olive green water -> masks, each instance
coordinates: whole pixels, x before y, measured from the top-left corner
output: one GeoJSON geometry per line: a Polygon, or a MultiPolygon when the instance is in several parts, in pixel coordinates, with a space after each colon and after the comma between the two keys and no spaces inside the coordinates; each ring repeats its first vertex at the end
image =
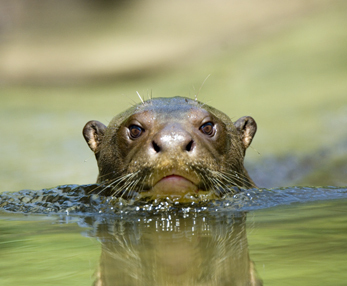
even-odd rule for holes
{"type": "MultiPolygon", "coordinates": [[[[180,13],[181,9],[169,11],[173,18],[163,27],[174,27],[176,22],[185,26],[184,31],[192,33],[174,43],[183,45],[188,38],[193,40],[200,22],[211,28],[208,33],[199,29],[199,36],[205,35],[210,44],[203,45],[175,61],[178,65],[166,64],[164,70],[158,70],[150,66],[140,72],[128,77],[97,76],[77,81],[78,73],[68,83],[59,81],[58,73],[65,70],[60,66],[45,66],[51,80],[39,77],[26,81],[18,75],[18,80],[7,80],[0,72],[0,133],[0,171],[1,191],[17,191],[23,189],[38,189],[64,184],[86,184],[95,182],[97,173],[94,156],[87,146],[81,134],[84,124],[90,120],[98,120],[106,124],[117,114],[123,111],[135,102],[140,102],[136,90],[145,98],[152,93],[154,97],[181,95],[193,97],[198,93],[198,99],[224,112],[234,120],[246,115],[254,117],[259,129],[245,158],[251,164],[269,156],[296,155],[308,154],[314,157],[317,152],[339,149],[337,144],[346,140],[347,104],[347,63],[346,2],[337,0],[311,2],[309,10],[305,5],[282,19],[282,14],[291,11],[272,0],[274,5],[262,7],[278,15],[270,19],[264,14],[259,18],[260,24],[249,29],[246,19],[242,24],[232,18],[223,23],[204,17],[211,9],[201,5],[202,11],[191,10],[191,16],[201,17],[199,22],[189,21],[190,17],[174,21],[175,13],[180,13]],[[214,25],[220,25],[222,38],[215,39],[214,25]],[[201,88],[202,83],[209,74],[209,77],[201,88]]],[[[80,37],[69,38],[69,34],[51,32],[41,29],[35,30],[36,25],[22,27],[21,33],[9,34],[0,47],[2,57],[11,51],[46,63],[40,56],[40,49],[34,49],[30,44],[46,47],[38,44],[40,37],[47,40],[48,55],[52,54],[52,60],[61,53],[74,58],[74,53],[62,53],[60,44],[67,50],[80,44],[80,37]],[[49,40],[56,37],[61,40],[57,46],[49,40]]],[[[314,175],[304,180],[294,177],[284,185],[346,185],[345,167],[347,159],[345,150],[317,161],[313,169],[314,175]]],[[[133,25],[149,25],[147,33],[156,35],[161,24],[142,6],[134,5],[133,19],[126,21],[129,14],[109,15],[108,21],[120,19],[125,20],[120,27],[112,28],[112,24],[94,28],[105,28],[109,38],[113,39],[128,32],[136,44],[139,34],[135,34],[133,25]],[[149,17],[152,21],[136,22],[140,16],[149,17]]],[[[90,36],[89,42],[107,46],[107,41],[96,42],[93,32],[87,29],[85,37],[90,36]]],[[[229,12],[240,10],[250,17],[249,12],[254,10],[237,7],[229,12]]],[[[18,62],[14,61],[10,67],[26,66],[19,56],[18,62]]],[[[68,30],[77,34],[79,25],[72,23],[68,30]]],[[[10,66],[1,66],[9,59],[5,58],[0,61],[0,69],[10,66]]],[[[156,15],[165,18],[160,12],[150,11],[156,15]]],[[[99,53],[90,55],[88,59],[93,60],[99,53]]],[[[284,186],[279,182],[268,187],[284,186]]],[[[91,21],[91,25],[103,23],[91,21]]],[[[70,12],[71,6],[67,5],[66,10],[70,12]]],[[[151,59],[156,60],[158,55],[153,55],[151,59]]],[[[224,11],[219,5],[214,8],[224,11]]],[[[8,75],[17,78],[14,72],[8,75]]],[[[219,19],[217,13],[213,16],[219,19]]]]}
{"type": "MultiPolygon", "coordinates": [[[[1,191],[37,190],[67,183],[81,184],[94,183],[97,175],[95,159],[82,138],[81,131],[86,121],[95,119],[107,124],[112,117],[139,100],[136,91],[145,97],[153,92],[153,96],[194,96],[226,113],[234,120],[245,115],[252,115],[258,123],[258,131],[246,157],[247,165],[263,171],[257,178],[260,186],[321,185],[346,186],[347,66],[346,1],[322,1],[290,2],[263,1],[256,9],[252,5],[239,8],[236,2],[227,7],[189,4],[190,9],[182,9],[183,2],[173,7],[151,1],[144,1],[117,14],[109,8],[107,13],[84,15],[75,14],[80,8],[67,1],[66,7],[59,7],[61,15],[67,15],[69,21],[60,20],[56,9],[45,9],[40,23],[40,7],[33,5],[34,21],[21,22],[19,31],[11,29],[15,22],[1,30],[0,55],[0,173],[1,191]],[[287,156],[291,160],[263,161],[270,156],[276,159],[287,156]],[[199,92],[200,85],[210,73],[211,75],[199,92]]],[[[251,210],[245,217],[228,212],[221,215],[213,213],[173,217],[138,217],[105,219],[94,217],[31,215],[0,212],[0,285],[92,285],[100,273],[104,280],[117,278],[113,285],[178,285],[230,285],[231,279],[249,280],[252,262],[265,285],[345,285],[347,280],[346,262],[347,258],[346,199],[251,210]],[[109,268],[119,271],[110,273],[109,268]]],[[[22,10],[22,15],[30,15],[29,6],[22,10]]],[[[19,6],[12,11],[21,11],[19,6]]]]}
{"type": "Polygon", "coordinates": [[[345,262],[347,258],[347,223],[346,199],[282,206],[249,212],[246,216],[238,212],[200,214],[192,213],[136,217],[80,217],[9,214],[2,213],[0,223],[0,285],[92,285],[99,278],[106,285],[247,285],[253,262],[258,275],[265,285],[345,285],[347,275],[345,262]]]}

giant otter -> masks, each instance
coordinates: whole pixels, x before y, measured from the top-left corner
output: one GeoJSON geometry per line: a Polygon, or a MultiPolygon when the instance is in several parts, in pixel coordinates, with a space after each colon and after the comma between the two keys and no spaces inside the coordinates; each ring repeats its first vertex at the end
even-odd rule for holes
{"type": "Polygon", "coordinates": [[[153,196],[160,196],[211,193],[217,196],[229,191],[230,187],[251,188],[256,187],[243,165],[245,152],[251,143],[257,129],[256,121],[251,117],[245,116],[233,123],[228,116],[216,109],[196,100],[180,97],[172,98],[158,98],[150,99],[132,107],[113,118],[107,127],[98,121],[90,121],[83,127],[83,135],[90,148],[95,154],[99,170],[97,182],[112,189],[112,195],[126,195],[131,197],[139,194],[153,196]]]}

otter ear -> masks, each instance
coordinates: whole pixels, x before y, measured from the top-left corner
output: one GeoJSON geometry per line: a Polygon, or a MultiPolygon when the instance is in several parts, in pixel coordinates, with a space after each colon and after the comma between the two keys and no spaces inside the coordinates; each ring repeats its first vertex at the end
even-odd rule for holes
{"type": "Polygon", "coordinates": [[[255,121],[252,117],[248,116],[244,116],[237,120],[234,124],[237,129],[240,133],[241,137],[241,139],[246,150],[249,147],[257,130],[257,125],[255,121]]]}
{"type": "Polygon", "coordinates": [[[96,121],[92,120],[94,121],[90,121],[84,126],[83,131],[83,135],[91,150],[95,153],[97,152],[97,149],[102,140],[103,137],[106,129],[106,126],[100,122],[96,121]]]}

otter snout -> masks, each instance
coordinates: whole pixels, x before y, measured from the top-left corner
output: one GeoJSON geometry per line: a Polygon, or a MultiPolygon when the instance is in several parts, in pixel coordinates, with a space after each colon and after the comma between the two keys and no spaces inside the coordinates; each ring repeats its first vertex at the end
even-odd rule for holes
{"type": "Polygon", "coordinates": [[[161,153],[174,152],[172,153],[181,152],[192,152],[196,146],[196,145],[190,133],[185,130],[180,124],[169,124],[154,135],[151,144],[150,148],[154,150],[155,153],[161,153]]]}

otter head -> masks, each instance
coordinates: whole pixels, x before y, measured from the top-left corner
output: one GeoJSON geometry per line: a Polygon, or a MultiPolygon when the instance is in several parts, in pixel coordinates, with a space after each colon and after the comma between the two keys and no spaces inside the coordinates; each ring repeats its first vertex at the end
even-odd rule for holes
{"type": "Polygon", "coordinates": [[[83,134],[90,148],[95,154],[99,169],[99,174],[97,182],[112,187],[114,194],[122,193],[133,194],[138,193],[159,196],[193,194],[203,193],[213,191],[218,194],[226,192],[230,187],[234,186],[246,188],[255,187],[243,165],[245,151],[251,143],[257,128],[255,121],[250,117],[242,117],[234,123],[223,113],[211,107],[197,101],[180,97],[172,98],[155,98],[133,107],[113,118],[108,127],[97,121],[88,121],[83,130],[83,134]]]}

